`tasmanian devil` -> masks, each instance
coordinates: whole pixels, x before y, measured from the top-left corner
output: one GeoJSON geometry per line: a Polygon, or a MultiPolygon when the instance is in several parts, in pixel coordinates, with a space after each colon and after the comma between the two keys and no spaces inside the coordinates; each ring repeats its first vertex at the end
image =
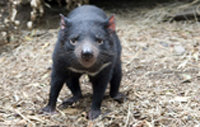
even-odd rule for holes
{"type": "Polygon", "coordinates": [[[91,109],[89,113],[89,119],[93,119],[97,118],[100,114],[101,110],[100,109],[101,103],[107,86],[110,82],[110,95],[114,100],[120,101],[124,98],[123,94],[119,93],[119,88],[122,75],[121,68],[121,45],[117,35],[115,31],[115,25],[114,16],[108,17],[106,15],[102,10],[94,6],[86,5],[74,9],[66,18],[61,14],[61,18],[60,29],[57,42],[54,50],[53,57],[53,61],[51,79],[51,86],[48,105],[42,110],[48,112],[54,112],[55,110],[57,98],[62,87],[65,82],[72,93],[74,95],[65,101],[64,101],[62,105],[69,105],[79,100],[82,96],[80,87],[79,83],[79,79],[82,74],[87,74],[92,84],[93,92],[93,97],[92,102],[91,109]]]}

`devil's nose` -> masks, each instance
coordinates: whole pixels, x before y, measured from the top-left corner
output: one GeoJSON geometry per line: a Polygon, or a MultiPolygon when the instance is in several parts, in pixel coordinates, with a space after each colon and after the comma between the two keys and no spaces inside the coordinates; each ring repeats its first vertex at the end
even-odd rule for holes
{"type": "Polygon", "coordinates": [[[81,56],[83,59],[87,59],[87,60],[92,58],[93,57],[93,53],[92,50],[87,50],[89,49],[85,50],[82,50],[81,55],[81,56]]]}

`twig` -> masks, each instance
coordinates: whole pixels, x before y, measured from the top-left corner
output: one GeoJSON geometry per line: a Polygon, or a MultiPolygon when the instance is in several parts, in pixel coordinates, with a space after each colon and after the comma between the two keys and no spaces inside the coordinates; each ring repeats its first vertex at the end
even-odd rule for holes
{"type": "Polygon", "coordinates": [[[36,125],[31,121],[29,120],[31,119],[29,119],[20,112],[19,110],[15,109],[14,111],[19,115],[26,121],[30,123],[31,123],[32,126],[36,125]]]}

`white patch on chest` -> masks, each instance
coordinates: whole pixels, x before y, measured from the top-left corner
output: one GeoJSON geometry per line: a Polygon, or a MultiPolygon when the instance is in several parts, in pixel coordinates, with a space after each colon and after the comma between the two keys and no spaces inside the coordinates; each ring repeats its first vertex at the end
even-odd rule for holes
{"type": "Polygon", "coordinates": [[[103,65],[101,67],[98,71],[94,72],[90,72],[82,70],[79,70],[72,67],[69,67],[68,69],[74,72],[79,73],[85,73],[91,76],[95,76],[96,75],[106,67],[111,64],[111,62],[107,62],[109,63],[106,63],[103,65]]]}

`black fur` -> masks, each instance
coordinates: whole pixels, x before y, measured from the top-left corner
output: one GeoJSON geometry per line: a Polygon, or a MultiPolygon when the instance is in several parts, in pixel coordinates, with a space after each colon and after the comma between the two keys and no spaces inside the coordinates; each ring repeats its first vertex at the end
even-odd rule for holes
{"type": "Polygon", "coordinates": [[[71,67],[88,72],[94,72],[98,71],[101,66],[106,63],[110,62],[110,65],[101,70],[97,75],[93,76],[89,75],[90,80],[92,84],[93,90],[93,97],[92,101],[91,110],[89,114],[89,119],[94,119],[98,117],[100,113],[100,108],[103,97],[108,84],[110,83],[111,87],[110,92],[110,96],[116,100],[120,100],[123,96],[119,92],[119,88],[121,80],[122,75],[121,68],[121,62],[120,58],[121,54],[121,47],[120,42],[116,33],[108,28],[108,19],[104,12],[100,9],[94,6],[85,5],[81,7],[77,8],[71,12],[65,20],[66,28],[59,31],[58,41],[57,41],[53,55],[53,65],[51,79],[51,86],[49,100],[47,106],[42,110],[48,112],[54,112],[56,105],[56,101],[60,91],[65,82],[74,96],[63,102],[64,106],[71,104],[79,100],[82,96],[79,81],[79,79],[82,73],[77,73],[72,71],[67,68],[71,67]],[[96,42],[96,35],[100,36],[104,41],[103,45],[98,46],[99,54],[95,63],[92,67],[88,68],[84,68],[78,61],[74,53],[74,46],[70,45],[69,40],[78,37],[77,41],[80,42],[88,37],[91,42],[96,42]]]}

